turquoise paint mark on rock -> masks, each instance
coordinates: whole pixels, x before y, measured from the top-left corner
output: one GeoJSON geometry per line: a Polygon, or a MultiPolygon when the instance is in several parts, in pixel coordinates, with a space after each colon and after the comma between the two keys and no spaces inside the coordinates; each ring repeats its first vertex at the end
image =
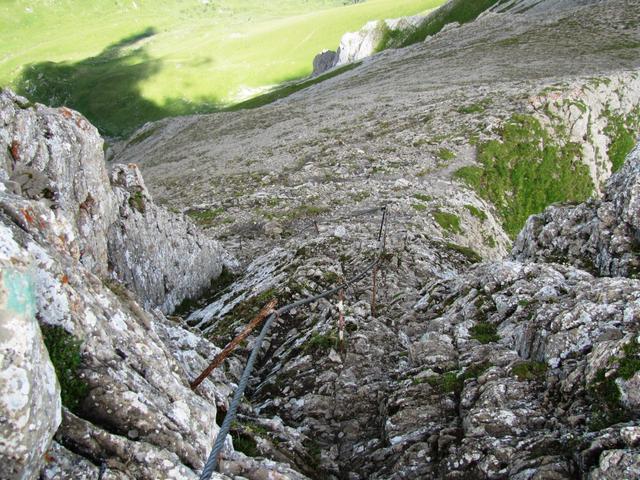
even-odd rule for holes
{"type": "Polygon", "coordinates": [[[2,286],[8,294],[4,308],[10,312],[28,317],[33,317],[36,312],[36,300],[34,283],[34,279],[32,273],[23,272],[13,269],[3,269],[0,278],[0,282],[2,286]]]}

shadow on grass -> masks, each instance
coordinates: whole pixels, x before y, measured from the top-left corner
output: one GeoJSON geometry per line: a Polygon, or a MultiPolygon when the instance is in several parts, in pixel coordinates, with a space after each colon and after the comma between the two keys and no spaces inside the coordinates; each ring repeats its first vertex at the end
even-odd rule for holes
{"type": "Polygon", "coordinates": [[[156,34],[155,29],[149,28],[141,32],[125,38],[109,46],[96,56],[87,58],[77,62],[41,62],[26,66],[16,84],[17,92],[34,101],[53,106],[67,106],[81,112],[104,134],[111,136],[126,136],[146,122],[173,116],[212,110],[219,108],[216,98],[203,98],[195,102],[189,102],[177,97],[169,99],[159,105],[143,97],[140,88],[140,83],[158,73],[162,67],[162,62],[149,56],[141,42],[156,34]]]}
{"type": "Polygon", "coordinates": [[[16,84],[16,91],[31,100],[55,107],[66,106],[83,113],[104,135],[115,137],[127,137],[144,123],[174,116],[221,111],[233,111],[260,107],[357,67],[360,63],[350,64],[315,78],[291,79],[273,90],[235,105],[222,105],[216,97],[203,97],[191,102],[178,97],[169,98],[161,105],[142,97],[140,83],[161,71],[162,61],[152,58],[146,51],[141,42],[157,33],[152,27],[141,32],[121,40],[105,48],[99,55],[76,62],[41,62],[26,66],[16,84]]]}

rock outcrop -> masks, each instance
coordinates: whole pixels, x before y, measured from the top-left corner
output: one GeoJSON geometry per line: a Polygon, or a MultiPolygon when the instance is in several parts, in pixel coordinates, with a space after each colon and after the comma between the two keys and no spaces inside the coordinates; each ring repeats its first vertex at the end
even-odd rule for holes
{"type": "Polygon", "coordinates": [[[165,313],[172,311],[184,299],[198,296],[209,288],[211,280],[219,275],[223,266],[234,267],[234,262],[216,243],[200,233],[183,216],[174,214],[155,206],[135,165],[115,166],[109,180],[104,161],[103,142],[95,128],[78,113],[65,108],[53,109],[41,105],[29,106],[26,100],[4,90],[0,95],[0,143],[1,157],[0,179],[17,193],[35,200],[44,199],[73,226],[68,241],[78,240],[77,254],[83,265],[102,278],[110,276],[124,283],[135,292],[145,307],[158,307],[165,313]]]}
{"type": "MultiPolygon", "coordinates": [[[[346,343],[338,342],[338,309],[335,302],[322,300],[308,310],[300,308],[278,321],[264,348],[264,360],[253,383],[252,408],[247,404],[242,422],[251,425],[273,415],[303,435],[283,439],[271,428],[250,431],[262,453],[285,456],[296,468],[318,478],[486,478],[636,478],[640,473],[640,398],[637,394],[640,377],[640,281],[627,274],[640,255],[630,242],[616,239],[631,235],[636,192],[640,186],[640,146],[605,186],[602,206],[593,201],[575,208],[581,215],[570,215],[555,206],[529,221],[518,240],[511,259],[467,268],[463,257],[445,256],[442,246],[434,243],[428,257],[435,276],[418,295],[420,278],[428,278],[427,271],[421,271],[402,236],[390,229],[376,313],[372,316],[368,281],[360,283],[347,295],[345,319],[346,343]],[[539,236],[528,235],[533,224],[551,215],[558,220],[568,218],[570,228],[554,227],[550,237],[559,245],[574,246],[549,255],[539,236]],[[619,265],[614,277],[611,270],[587,271],[576,251],[619,265]],[[611,243],[616,245],[615,256],[608,244],[594,244],[583,230],[602,240],[609,231],[611,243]],[[600,217],[608,221],[599,232],[600,217]]],[[[337,238],[328,230],[311,239],[299,240],[295,256],[283,251],[269,253],[250,266],[246,275],[209,306],[192,314],[193,323],[216,337],[232,336],[245,320],[229,323],[250,299],[266,291],[286,303],[329,287],[336,278],[349,278],[374,246],[364,242],[365,250],[356,254],[347,240],[337,238]]],[[[375,237],[375,230],[355,229],[353,223],[346,230],[359,239],[375,237]]]]}
{"type": "MultiPolygon", "coordinates": [[[[516,241],[512,255],[517,261],[552,262],[569,264],[598,276],[620,276],[636,278],[640,272],[640,222],[638,215],[640,208],[640,162],[628,162],[622,171],[610,180],[601,199],[595,199],[577,206],[559,206],[551,207],[541,214],[531,217],[516,241]]],[[[637,146],[632,158],[636,158],[640,155],[637,146]]]]}
{"type": "MultiPolygon", "coordinates": [[[[223,256],[216,243],[206,239],[191,223],[154,205],[135,166],[115,166],[110,185],[93,147],[102,143],[94,129],[78,113],[24,105],[25,100],[3,91],[0,118],[6,120],[2,130],[3,152],[10,151],[0,184],[1,340],[0,402],[3,433],[0,449],[2,478],[37,479],[44,462],[43,478],[95,478],[100,470],[103,479],[196,479],[218,431],[216,416],[219,407],[226,408],[232,381],[217,371],[194,393],[188,383],[204,369],[208,359],[220,349],[168,320],[162,313],[186,294],[175,284],[199,280],[190,271],[182,271],[180,280],[159,287],[153,283],[154,268],[167,275],[180,264],[182,253],[201,270],[199,281],[210,283],[204,272],[219,273],[223,256]],[[136,295],[115,279],[104,275],[109,263],[112,269],[118,253],[124,257],[118,276],[129,272],[136,295]],[[16,171],[28,172],[32,179],[48,179],[46,191],[18,185],[16,171]],[[164,288],[178,289],[169,302],[162,294],[164,288]],[[139,303],[138,297],[159,308],[145,310],[139,303]],[[215,259],[216,265],[197,258],[205,253],[215,259]],[[97,183],[89,189],[85,173],[97,183]],[[51,362],[39,332],[43,330],[51,362]],[[20,154],[8,147],[20,143],[20,154]],[[67,193],[68,182],[77,189],[67,193]],[[58,387],[52,363],[62,388],[58,387]]],[[[229,441],[225,456],[248,478],[263,478],[272,474],[291,479],[305,478],[280,464],[250,460],[233,450],[229,441]]]]}
{"type": "Polygon", "coordinates": [[[155,205],[145,185],[139,170],[135,164],[113,166],[110,177],[119,210],[118,218],[109,226],[108,234],[109,268],[113,275],[139,295],[145,308],[159,307],[163,312],[170,312],[184,300],[200,297],[220,273],[222,268],[235,269],[237,265],[234,259],[215,242],[204,236],[196,226],[177,215],[155,205]]]}
{"type": "Polygon", "coordinates": [[[417,27],[424,20],[424,16],[418,15],[414,16],[368,22],[358,31],[345,33],[341,38],[339,46],[336,51],[325,50],[316,56],[313,61],[313,69],[312,76],[317,76],[335,67],[344,65],[364,59],[378,52],[387,32],[392,31],[408,31],[417,27]]]}
{"type": "Polygon", "coordinates": [[[32,274],[28,269],[29,265],[18,261],[16,255],[20,249],[3,228],[0,232],[0,411],[0,477],[6,479],[30,479],[37,476],[45,461],[45,454],[60,423],[60,390],[55,373],[42,339],[36,318],[36,300],[32,274]]]}

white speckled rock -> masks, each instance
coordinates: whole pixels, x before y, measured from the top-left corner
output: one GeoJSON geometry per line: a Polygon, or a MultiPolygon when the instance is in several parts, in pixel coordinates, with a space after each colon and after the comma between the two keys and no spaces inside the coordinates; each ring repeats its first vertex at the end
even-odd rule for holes
{"type": "Polygon", "coordinates": [[[235,261],[225,253],[219,244],[203,235],[199,229],[181,215],[177,215],[155,205],[145,185],[140,172],[135,164],[112,166],[111,181],[119,210],[119,215],[110,227],[108,234],[109,269],[133,291],[138,294],[145,308],[159,307],[165,313],[172,311],[184,298],[196,298],[208,288],[212,279],[219,275],[224,265],[233,270],[236,266],[235,261]]]}
{"type": "Polygon", "coordinates": [[[73,254],[88,268],[103,279],[110,275],[125,283],[138,297],[145,307],[158,307],[167,314],[186,298],[196,297],[209,288],[211,280],[219,275],[224,265],[234,269],[235,263],[216,242],[206,237],[189,221],[154,204],[136,165],[115,165],[109,179],[104,162],[103,142],[95,128],[78,113],[65,108],[53,109],[38,104],[32,107],[22,98],[5,89],[0,95],[0,179],[29,198],[47,200],[65,216],[72,227],[65,231],[65,241],[78,244],[73,254]]]}
{"type": "Polygon", "coordinates": [[[640,229],[640,217],[638,213],[640,206],[640,144],[629,155],[622,169],[611,177],[605,185],[602,200],[594,200],[575,206],[552,206],[540,214],[530,217],[517,239],[511,256],[519,261],[538,261],[567,263],[600,276],[637,276],[640,272],[640,256],[637,248],[640,229]]]}
{"type": "Polygon", "coordinates": [[[0,479],[24,480],[37,478],[38,473],[44,462],[44,456],[61,421],[60,408],[60,390],[54,369],[42,339],[35,315],[37,309],[34,273],[28,268],[31,257],[14,242],[7,227],[0,225],[0,479]]]}

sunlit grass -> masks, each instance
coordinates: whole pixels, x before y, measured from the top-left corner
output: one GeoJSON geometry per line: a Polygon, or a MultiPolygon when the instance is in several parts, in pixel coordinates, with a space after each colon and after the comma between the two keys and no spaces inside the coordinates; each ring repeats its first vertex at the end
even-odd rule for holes
{"type": "Polygon", "coordinates": [[[369,20],[411,15],[439,6],[444,0],[372,0],[348,6],[346,0],[279,0],[268,2],[253,0],[218,0],[214,2],[199,0],[93,0],[89,2],[78,0],[39,1],[7,0],[0,3],[0,85],[11,85],[39,101],[64,102],[86,114],[103,129],[113,134],[120,134],[131,129],[131,124],[165,115],[211,110],[244,100],[269,87],[310,74],[314,55],[325,48],[335,49],[343,33],[359,29],[369,20]],[[95,117],[97,103],[100,109],[118,107],[120,113],[105,121],[95,117]],[[146,31],[154,33],[129,45],[112,47],[123,40],[146,31]],[[144,105],[127,110],[137,105],[133,95],[144,101],[144,105]],[[135,69],[132,81],[127,77],[135,69]]]}

